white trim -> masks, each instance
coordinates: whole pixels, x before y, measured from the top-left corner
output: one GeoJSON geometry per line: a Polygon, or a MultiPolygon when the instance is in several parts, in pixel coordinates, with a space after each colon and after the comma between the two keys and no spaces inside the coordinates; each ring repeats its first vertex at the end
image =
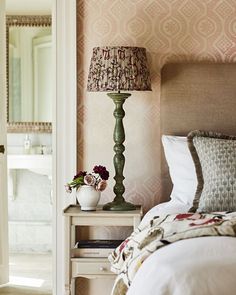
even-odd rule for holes
{"type": "Polygon", "coordinates": [[[53,153],[54,157],[53,174],[54,210],[53,214],[54,226],[56,223],[56,231],[54,231],[54,266],[56,263],[56,272],[54,272],[54,295],[64,295],[64,220],[62,214],[63,208],[74,200],[66,196],[64,185],[74,174],[76,170],[76,145],[77,141],[76,136],[76,107],[77,103],[76,84],[76,0],[53,0],[52,26],[53,36],[53,46],[55,70],[55,74],[56,80],[54,92],[54,101],[53,110],[55,110],[53,120],[53,153]]]}
{"type": "MultiPolygon", "coordinates": [[[[8,210],[7,187],[7,164],[6,151],[4,154],[0,153],[0,284],[4,284],[8,282],[9,276],[9,266],[8,243],[8,210]]],[[[6,125],[6,37],[5,32],[6,34],[5,26],[6,28],[5,19],[5,0],[0,1],[0,145],[7,146],[6,125]]]]}

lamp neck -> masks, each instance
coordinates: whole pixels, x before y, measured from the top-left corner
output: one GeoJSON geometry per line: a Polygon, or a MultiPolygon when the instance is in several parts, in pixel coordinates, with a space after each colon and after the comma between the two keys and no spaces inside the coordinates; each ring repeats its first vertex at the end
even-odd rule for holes
{"type": "Polygon", "coordinates": [[[130,96],[132,95],[129,93],[121,93],[117,92],[119,93],[107,93],[108,96],[112,99],[113,99],[114,103],[116,101],[121,101],[126,99],[130,96]]]}

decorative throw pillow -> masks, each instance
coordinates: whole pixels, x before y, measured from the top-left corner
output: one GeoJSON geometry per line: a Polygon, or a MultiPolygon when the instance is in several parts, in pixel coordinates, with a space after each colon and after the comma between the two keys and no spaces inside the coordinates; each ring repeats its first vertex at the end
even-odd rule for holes
{"type": "Polygon", "coordinates": [[[162,135],[162,142],[164,150],[165,157],[169,168],[170,177],[173,184],[173,187],[170,198],[173,200],[179,201],[184,204],[191,206],[194,198],[197,186],[197,178],[193,161],[188,147],[187,138],[185,137],[178,136],[162,135]]]}
{"type": "Polygon", "coordinates": [[[223,135],[219,133],[199,131],[191,131],[187,137],[190,151],[194,162],[198,181],[197,189],[193,203],[193,207],[189,211],[207,212],[218,211],[236,211],[236,136],[223,135]]]}

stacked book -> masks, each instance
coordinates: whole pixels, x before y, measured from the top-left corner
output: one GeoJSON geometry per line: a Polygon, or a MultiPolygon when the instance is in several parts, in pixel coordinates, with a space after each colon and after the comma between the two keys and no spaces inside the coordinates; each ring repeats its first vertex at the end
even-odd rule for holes
{"type": "Polygon", "coordinates": [[[75,246],[72,250],[72,257],[88,257],[86,258],[92,257],[96,257],[105,258],[114,251],[114,249],[118,247],[123,241],[124,240],[81,240],[77,242],[75,246]]]}

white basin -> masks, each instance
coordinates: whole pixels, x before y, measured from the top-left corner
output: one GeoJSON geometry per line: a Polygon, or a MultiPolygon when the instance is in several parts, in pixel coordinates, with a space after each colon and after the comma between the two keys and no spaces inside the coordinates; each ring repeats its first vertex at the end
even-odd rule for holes
{"type": "Polygon", "coordinates": [[[17,178],[16,169],[26,169],[38,174],[44,175],[48,177],[51,182],[52,178],[52,154],[39,154],[43,151],[41,146],[35,146],[30,149],[31,154],[26,154],[25,149],[21,146],[7,146],[7,154],[8,176],[8,194],[13,201],[17,195],[17,178]]]}
{"type": "Polygon", "coordinates": [[[50,154],[40,155],[42,154],[9,154],[7,155],[8,165],[8,169],[27,169],[33,172],[37,173],[51,177],[52,171],[52,155],[50,154]]]}

